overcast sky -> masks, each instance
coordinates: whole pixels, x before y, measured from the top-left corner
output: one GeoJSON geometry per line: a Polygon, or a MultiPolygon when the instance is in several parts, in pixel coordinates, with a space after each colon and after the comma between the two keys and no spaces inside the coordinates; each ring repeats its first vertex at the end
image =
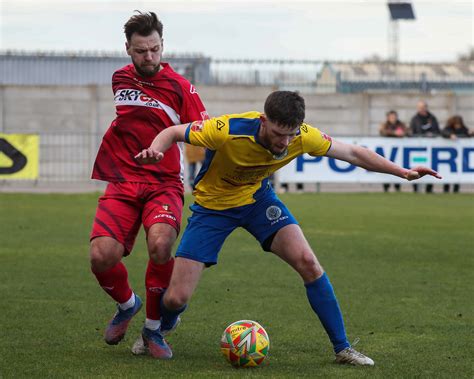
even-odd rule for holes
{"type": "MultiPolygon", "coordinates": [[[[156,12],[164,25],[165,50],[170,53],[200,53],[213,58],[270,58],[336,60],[359,60],[375,54],[385,58],[388,54],[388,42],[389,14],[386,0],[278,1],[229,1],[225,0],[203,1],[182,0],[168,1],[74,0],[0,0],[0,49],[73,51],[90,50],[115,52],[124,50],[123,25],[136,9],[156,12]]],[[[461,53],[466,53],[473,44],[473,1],[414,0],[413,5],[417,21],[401,21],[399,25],[400,47],[400,61],[453,61],[461,53]]]]}

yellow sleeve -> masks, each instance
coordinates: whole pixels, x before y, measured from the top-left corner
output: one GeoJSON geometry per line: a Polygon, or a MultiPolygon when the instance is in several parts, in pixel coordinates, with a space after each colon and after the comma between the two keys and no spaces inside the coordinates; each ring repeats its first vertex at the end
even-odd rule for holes
{"type": "Polygon", "coordinates": [[[332,142],[332,138],[318,129],[310,125],[303,123],[300,129],[301,131],[304,152],[308,153],[312,156],[321,156],[325,155],[331,146],[332,142]]]}
{"type": "Polygon", "coordinates": [[[225,143],[229,135],[229,120],[228,116],[220,116],[222,117],[213,118],[206,120],[195,121],[189,124],[185,133],[185,142],[190,144],[207,148],[211,150],[216,150],[225,143]]]}

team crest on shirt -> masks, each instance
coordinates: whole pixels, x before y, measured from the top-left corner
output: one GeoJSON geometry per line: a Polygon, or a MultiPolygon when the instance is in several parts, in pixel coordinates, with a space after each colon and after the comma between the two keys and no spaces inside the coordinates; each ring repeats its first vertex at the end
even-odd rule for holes
{"type": "Polygon", "coordinates": [[[320,131],[322,138],[330,142],[332,141],[331,137],[325,133],[320,131]]]}
{"type": "Polygon", "coordinates": [[[195,132],[201,132],[203,127],[203,121],[201,120],[197,121],[195,121],[191,123],[191,130],[195,132]]]}
{"type": "Polygon", "coordinates": [[[281,208],[277,207],[279,206],[272,205],[266,209],[266,215],[267,219],[271,221],[276,220],[281,216],[282,212],[281,208]]]}
{"type": "Polygon", "coordinates": [[[174,216],[172,211],[170,211],[171,206],[168,204],[165,203],[161,205],[162,209],[163,210],[157,210],[158,214],[153,217],[153,219],[169,219],[173,221],[177,221],[176,217],[174,216]]]}

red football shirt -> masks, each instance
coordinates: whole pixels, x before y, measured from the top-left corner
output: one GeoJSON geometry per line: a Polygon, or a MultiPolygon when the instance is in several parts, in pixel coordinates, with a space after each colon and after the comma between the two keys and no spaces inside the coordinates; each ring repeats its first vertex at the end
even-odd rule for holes
{"type": "Polygon", "coordinates": [[[112,81],[116,111],[116,117],[106,132],[104,136],[95,161],[91,178],[112,182],[136,182],[177,184],[182,185],[184,160],[181,147],[175,144],[165,153],[163,160],[155,164],[141,165],[134,159],[135,155],[143,149],[148,147],[159,132],[170,126],[208,118],[205,108],[194,86],[187,80],[177,73],[166,63],[161,63],[163,68],[152,77],[148,78],[142,77],[136,73],[133,64],[128,65],[118,70],[113,74],[112,81]]]}

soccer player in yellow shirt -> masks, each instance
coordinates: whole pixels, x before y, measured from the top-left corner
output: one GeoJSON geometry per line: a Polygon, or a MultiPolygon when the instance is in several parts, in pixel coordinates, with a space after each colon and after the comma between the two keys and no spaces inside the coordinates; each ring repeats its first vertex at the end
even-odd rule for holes
{"type": "MultiPolygon", "coordinates": [[[[284,204],[279,200],[268,181],[269,176],[298,156],[307,153],[314,156],[326,156],[342,160],[372,171],[391,174],[409,180],[418,179],[427,174],[440,178],[437,172],[422,166],[411,169],[406,169],[361,146],[347,144],[334,140],[316,128],[304,123],[305,111],[304,99],[295,92],[277,91],[270,94],[265,102],[264,113],[254,112],[234,114],[167,128],[156,137],[149,148],[137,154],[135,158],[142,164],[155,164],[162,159],[167,149],[175,142],[182,141],[206,148],[206,159],[195,181],[194,189],[195,203],[190,207],[193,212],[176,253],[176,260],[170,284],[161,302],[161,334],[167,334],[179,321],[179,316],[185,309],[198,283],[204,268],[217,263],[218,254],[227,236],[237,227],[243,227],[257,239],[265,251],[270,251],[289,264],[302,277],[310,305],[319,318],[331,341],[336,355],[336,362],[358,365],[374,365],[373,360],[353,349],[347,339],[342,314],[329,278],[313,252],[296,220],[284,204]]],[[[161,353],[158,358],[171,358],[172,352],[166,341],[158,336],[161,353]]]]}

